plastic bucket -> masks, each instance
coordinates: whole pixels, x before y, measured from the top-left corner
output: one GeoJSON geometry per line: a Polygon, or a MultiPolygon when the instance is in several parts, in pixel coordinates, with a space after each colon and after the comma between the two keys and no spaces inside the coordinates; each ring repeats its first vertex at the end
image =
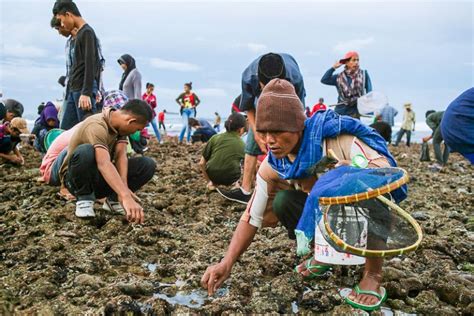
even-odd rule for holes
{"type": "Polygon", "coordinates": [[[64,132],[64,130],[56,128],[49,130],[46,134],[44,138],[44,146],[47,151],[51,145],[58,136],[64,132]]]}
{"type": "Polygon", "coordinates": [[[315,241],[314,257],[318,262],[335,265],[358,265],[365,264],[365,258],[357,256],[347,253],[339,252],[330,245],[323,236],[323,234],[320,228],[320,225],[316,225],[315,237],[314,241],[315,241]]]}

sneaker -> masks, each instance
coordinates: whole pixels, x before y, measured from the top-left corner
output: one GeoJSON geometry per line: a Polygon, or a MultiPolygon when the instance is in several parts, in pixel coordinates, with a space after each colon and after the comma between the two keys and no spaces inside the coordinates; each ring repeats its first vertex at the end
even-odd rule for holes
{"type": "Polygon", "coordinates": [[[244,194],[240,188],[235,189],[231,190],[222,190],[218,188],[216,188],[216,189],[220,195],[229,200],[243,204],[248,204],[251,198],[251,194],[244,194]]]}
{"type": "Polygon", "coordinates": [[[75,215],[80,218],[84,218],[95,217],[95,214],[93,206],[94,206],[94,201],[84,200],[80,201],[76,201],[76,208],[75,215]]]}
{"type": "Polygon", "coordinates": [[[104,210],[117,214],[121,215],[125,215],[125,211],[123,207],[120,202],[118,202],[112,201],[107,198],[104,203],[102,207],[104,210]]]}

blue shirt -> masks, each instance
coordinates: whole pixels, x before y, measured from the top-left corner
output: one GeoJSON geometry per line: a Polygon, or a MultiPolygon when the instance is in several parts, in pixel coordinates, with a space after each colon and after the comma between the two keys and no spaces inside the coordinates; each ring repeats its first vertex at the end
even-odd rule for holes
{"type": "Polygon", "coordinates": [[[444,113],[441,123],[441,131],[443,139],[450,149],[450,150],[464,154],[470,154],[474,153],[474,88],[470,88],[464,92],[453,101],[449,105],[444,113]]]}
{"type": "MultiPolygon", "coordinates": [[[[256,100],[261,93],[258,75],[258,64],[263,55],[252,62],[244,71],[242,75],[242,89],[240,105],[239,107],[241,111],[246,111],[255,109],[256,105],[256,100]]],[[[298,65],[295,59],[291,55],[283,53],[278,53],[282,58],[285,65],[286,72],[285,79],[293,84],[297,94],[304,106],[305,102],[304,99],[306,95],[303,78],[298,65]]]]}
{"type": "Polygon", "coordinates": [[[216,132],[215,130],[210,124],[207,120],[202,119],[198,119],[199,123],[199,125],[202,127],[198,128],[198,130],[199,132],[206,135],[210,137],[211,136],[215,134],[216,134],[216,132]]]}
{"type": "Polygon", "coordinates": [[[398,112],[396,109],[391,106],[387,104],[380,112],[380,114],[382,117],[382,121],[388,123],[392,128],[394,125],[394,117],[397,116],[398,112]]]}

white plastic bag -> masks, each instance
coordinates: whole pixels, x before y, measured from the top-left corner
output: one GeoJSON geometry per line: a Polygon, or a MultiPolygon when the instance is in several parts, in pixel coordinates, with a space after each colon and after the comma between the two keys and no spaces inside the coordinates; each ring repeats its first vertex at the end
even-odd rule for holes
{"type": "Polygon", "coordinates": [[[358,110],[361,115],[365,115],[374,114],[380,111],[384,106],[388,104],[388,99],[383,93],[375,91],[366,94],[359,98],[358,97],[357,104],[358,110]]]}

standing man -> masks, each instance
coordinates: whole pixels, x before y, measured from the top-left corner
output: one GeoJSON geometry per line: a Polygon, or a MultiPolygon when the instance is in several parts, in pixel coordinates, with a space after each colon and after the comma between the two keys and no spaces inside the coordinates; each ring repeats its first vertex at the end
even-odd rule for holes
{"type": "Polygon", "coordinates": [[[398,146],[404,134],[406,133],[407,137],[407,146],[410,146],[411,132],[416,130],[415,129],[415,125],[416,121],[415,112],[413,112],[411,107],[411,103],[406,103],[404,106],[405,110],[403,118],[403,120],[400,131],[398,133],[396,141],[394,145],[394,146],[398,146]]]}
{"type": "Polygon", "coordinates": [[[82,121],[87,113],[96,113],[96,99],[100,77],[101,67],[101,63],[99,55],[99,45],[94,30],[86,22],[82,17],[75,3],[71,1],[57,1],[53,8],[53,15],[61,22],[61,26],[66,30],[70,32],[77,28],[77,33],[75,41],[74,56],[68,83],[68,94],[66,107],[61,128],[66,129],[72,128],[76,124],[82,121]]]}
{"type": "Polygon", "coordinates": [[[61,182],[77,199],[75,215],[79,217],[94,217],[95,213],[93,208],[96,198],[107,198],[103,208],[118,213],[125,213],[129,222],[143,223],[144,217],[143,209],[138,203],[134,193],[149,181],[153,176],[155,168],[155,163],[151,158],[141,157],[127,158],[127,136],[145,128],[153,117],[152,110],[145,101],[135,99],[127,102],[120,110],[111,107],[104,109],[102,113],[90,116],[77,129],[72,136],[68,145],[67,155],[60,168],[60,176],[61,182]]]}
{"type": "Polygon", "coordinates": [[[432,129],[433,133],[429,136],[423,137],[423,142],[427,142],[433,138],[433,146],[437,163],[433,165],[433,168],[437,170],[441,170],[442,166],[446,165],[449,155],[449,150],[447,145],[445,143],[443,154],[441,151],[441,144],[443,141],[443,137],[441,133],[441,122],[444,115],[444,111],[439,111],[437,112],[432,110],[426,112],[425,117],[426,115],[426,124],[432,129]]]}
{"type": "Polygon", "coordinates": [[[61,24],[61,21],[54,16],[52,17],[51,23],[51,27],[58,31],[59,34],[67,38],[65,49],[66,57],[66,75],[59,78],[58,82],[61,86],[65,88],[64,99],[63,103],[59,112],[58,117],[63,128],[62,123],[65,110],[67,106],[68,88],[69,77],[72,64],[73,63],[75,38],[77,34],[77,29],[74,29],[71,31],[66,30],[61,24]]]}
{"type": "Polygon", "coordinates": [[[230,191],[219,190],[218,192],[225,198],[243,204],[247,204],[251,198],[252,186],[254,182],[257,169],[257,157],[268,152],[264,141],[255,131],[255,117],[257,101],[263,89],[267,83],[276,78],[284,79],[288,81],[293,85],[297,95],[303,106],[301,110],[304,111],[304,99],[306,95],[303,78],[296,60],[290,54],[281,53],[277,54],[273,53],[269,53],[259,57],[250,64],[244,71],[242,75],[242,89],[240,105],[240,110],[247,112],[249,128],[245,153],[243,177],[241,187],[230,191]]]}
{"type": "Polygon", "coordinates": [[[382,109],[380,112],[381,120],[382,121],[390,125],[390,127],[393,127],[394,125],[394,117],[398,115],[398,111],[393,107],[388,104],[386,104],[382,109]]]}

